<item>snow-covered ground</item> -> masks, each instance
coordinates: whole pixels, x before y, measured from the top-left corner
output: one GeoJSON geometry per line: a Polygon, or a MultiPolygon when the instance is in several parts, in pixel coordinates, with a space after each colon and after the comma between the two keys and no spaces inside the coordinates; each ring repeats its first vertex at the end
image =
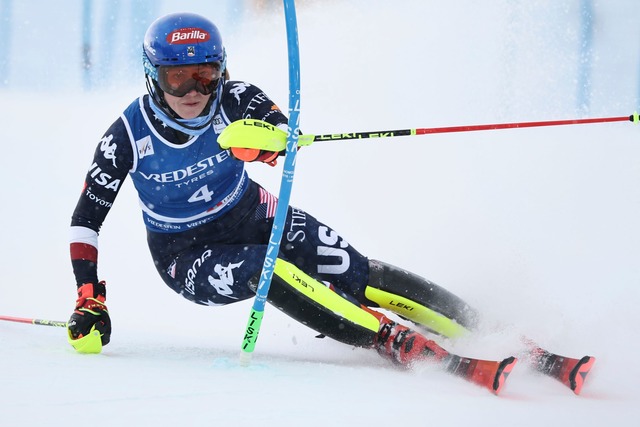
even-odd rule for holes
{"type": "MultiPolygon", "coordinates": [[[[177,296],[160,282],[147,252],[144,229],[132,185],[125,185],[101,233],[100,274],[108,283],[108,301],[114,328],[111,342],[99,356],[77,355],[66,342],[64,329],[0,322],[0,425],[222,425],[401,425],[633,425],[640,415],[638,377],[640,275],[640,129],[630,122],[438,135],[357,142],[319,143],[300,152],[291,202],[339,230],[359,251],[414,271],[459,294],[486,314],[481,333],[444,346],[472,357],[502,358],[518,350],[518,337],[523,332],[550,349],[570,356],[594,355],[598,361],[580,397],[519,363],[500,397],[425,365],[409,373],[395,370],[373,352],[315,338],[315,333],[268,306],[251,367],[238,366],[239,350],[251,302],[218,308],[199,307],[177,296]]],[[[434,1],[305,1],[298,6],[302,65],[302,129],[308,133],[321,133],[627,115],[636,110],[640,72],[638,15],[634,0],[595,1],[588,109],[578,105],[580,66],[580,1],[434,1]]],[[[76,50],[56,49],[56,56],[33,64],[24,58],[44,29],[34,30],[41,14],[70,41],[75,34],[64,18],[77,12],[54,12],[41,0],[41,13],[23,19],[23,5],[14,4],[14,23],[26,41],[12,41],[11,84],[0,90],[0,131],[1,223],[0,315],[67,320],[76,298],[68,255],[67,226],[98,137],[144,87],[141,68],[132,70],[128,85],[121,76],[88,93],[81,90],[76,50]],[[37,65],[51,76],[40,80],[37,65]]],[[[284,109],[287,104],[287,57],[282,12],[245,13],[240,20],[226,11],[220,25],[227,38],[231,75],[263,87],[284,109]]],[[[252,176],[277,193],[281,169],[251,164],[252,176]]],[[[214,8],[194,1],[164,1],[156,13],[188,9],[217,16],[214,8]]]]}

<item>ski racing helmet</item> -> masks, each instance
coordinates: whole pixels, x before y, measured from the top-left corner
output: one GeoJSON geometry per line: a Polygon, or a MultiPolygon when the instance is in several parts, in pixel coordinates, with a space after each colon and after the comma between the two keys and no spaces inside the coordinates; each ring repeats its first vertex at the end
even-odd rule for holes
{"type": "Polygon", "coordinates": [[[217,106],[225,80],[226,60],[226,54],[218,28],[209,20],[199,15],[191,13],[172,13],[159,18],[150,25],[145,34],[143,45],[143,63],[149,94],[155,103],[171,116],[175,118],[175,114],[167,105],[163,95],[165,92],[179,97],[194,89],[203,94],[215,94],[211,97],[209,109],[214,102],[217,106]],[[214,67],[215,72],[208,78],[202,78],[194,74],[192,78],[187,78],[177,82],[167,81],[166,72],[172,67],[204,64],[214,67]]]}

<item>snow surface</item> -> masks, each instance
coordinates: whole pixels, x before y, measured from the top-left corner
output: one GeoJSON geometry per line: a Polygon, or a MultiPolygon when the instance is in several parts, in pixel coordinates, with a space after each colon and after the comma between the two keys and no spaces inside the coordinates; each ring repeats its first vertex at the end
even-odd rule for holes
{"type": "MultiPolygon", "coordinates": [[[[373,352],[315,338],[315,333],[268,306],[251,367],[238,366],[239,350],[251,301],[219,308],[198,307],[175,295],[159,280],[147,251],[143,226],[132,185],[125,185],[100,235],[100,276],[108,281],[108,302],[113,323],[112,341],[99,356],[77,355],[66,342],[64,329],[0,322],[0,426],[229,425],[438,425],[509,426],[634,424],[640,415],[638,377],[640,278],[640,129],[629,122],[452,134],[352,142],[319,143],[300,152],[291,202],[338,229],[353,245],[367,255],[410,269],[461,295],[486,315],[480,333],[443,346],[471,357],[502,358],[518,350],[518,338],[523,332],[549,349],[571,356],[594,355],[598,361],[580,397],[519,363],[499,397],[427,365],[406,373],[393,369],[373,352]]],[[[588,109],[576,104],[580,66],[580,1],[342,1],[303,2],[298,6],[302,65],[302,131],[320,133],[627,115],[637,108],[639,49],[638,11],[633,0],[595,1],[588,109]]],[[[56,22],[47,21],[69,40],[77,39],[77,9],[50,10],[52,2],[37,2],[41,12],[24,19],[25,3],[15,3],[13,22],[22,39],[13,41],[11,84],[1,90],[0,222],[3,226],[0,315],[67,320],[76,297],[68,257],[68,223],[95,146],[105,129],[144,88],[141,69],[134,67],[135,86],[116,79],[88,93],[81,90],[76,49],[57,49],[57,57],[47,59],[46,80],[29,81],[33,68],[21,53],[31,38],[43,35],[37,19],[60,17],[56,22]]],[[[288,101],[286,41],[281,7],[235,17],[227,10],[220,26],[227,38],[231,75],[260,85],[285,109],[288,101]]],[[[217,16],[214,6],[185,0],[160,2],[157,13],[186,9],[217,16]]],[[[281,169],[251,164],[252,176],[277,193],[281,169]]]]}

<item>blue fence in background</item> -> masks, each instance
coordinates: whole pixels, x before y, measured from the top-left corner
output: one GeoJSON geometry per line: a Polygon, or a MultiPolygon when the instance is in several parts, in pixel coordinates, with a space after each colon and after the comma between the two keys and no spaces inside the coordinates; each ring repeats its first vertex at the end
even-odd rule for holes
{"type": "Polygon", "coordinates": [[[112,84],[140,80],[142,42],[145,30],[153,20],[165,13],[187,10],[211,16],[219,25],[227,23],[231,19],[241,19],[246,7],[259,4],[254,0],[219,0],[208,2],[193,0],[174,1],[170,0],[82,0],[73,2],[66,0],[0,0],[0,88],[25,88],[36,90],[66,86],[82,87],[86,90],[108,87],[112,84]],[[37,78],[23,70],[38,66],[42,74],[37,78]]]}
{"type": "Polygon", "coordinates": [[[9,85],[10,62],[11,52],[12,16],[12,0],[0,0],[0,87],[5,87],[9,85]]]}
{"type": "Polygon", "coordinates": [[[579,63],[577,81],[577,111],[585,115],[589,113],[591,98],[591,77],[594,51],[593,50],[594,15],[593,0],[581,0],[580,3],[580,44],[579,63]]]}
{"type": "Polygon", "coordinates": [[[82,0],[82,50],[81,64],[83,87],[88,90],[95,86],[104,86],[108,77],[113,76],[120,82],[128,72],[135,73],[140,63],[142,38],[146,29],[158,15],[160,2],[151,0],[122,1],[116,0],[109,3],[108,10],[99,10],[96,0],[82,0]]]}
{"type": "MultiPolygon", "coordinates": [[[[74,86],[88,90],[108,87],[112,84],[140,82],[140,60],[142,37],[150,22],[161,14],[181,10],[188,10],[211,16],[230,36],[247,13],[270,4],[270,0],[218,0],[214,2],[159,0],[83,0],[72,2],[65,0],[32,0],[26,1],[0,0],[0,88],[25,88],[33,90],[74,86]],[[42,70],[42,75],[35,79],[33,72],[24,72],[33,69],[42,70]]],[[[567,33],[575,34],[571,39],[575,46],[574,52],[566,52],[566,56],[578,62],[569,68],[565,63],[558,66],[558,72],[566,72],[567,68],[575,69],[571,84],[575,84],[573,92],[565,96],[574,97],[575,111],[580,115],[597,114],[605,92],[626,106],[632,101],[640,107],[640,31],[636,31],[638,19],[631,16],[637,8],[629,8],[636,0],[612,3],[589,0],[569,0],[559,9],[570,10],[570,15],[552,17],[558,27],[547,27],[537,35],[553,49],[555,39],[567,40],[567,33]],[[620,67],[614,74],[629,79],[632,75],[632,85],[613,82],[602,71],[603,64],[611,68],[620,67]],[[621,65],[606,65],[616,61],[621,65]],[[558,34],[549,34],[550,28],[558,34]]],[[[525,11],[524,20],[543,19],[547,13],[558,13],[559,8],[537,6],[535,17],[526,15],[533,7],[525,0],[504,1],[506,7],[525,11]]],[[[383,0],[371,0],[371,7],[383,0]]],[[[625,113],[627,111],[615,111],[611,114],[625,113]]]]}
{"type": "Polygon", "coordinates": [[[85,90],[91,89],[92,84],[91,73],[92,69],[91,54],[91,44],[92,38],[91,34],[93,10],[93,0],[83,0],[82,19],[82,43],[81,64],[83,75],[83,86],[85,90]]]}

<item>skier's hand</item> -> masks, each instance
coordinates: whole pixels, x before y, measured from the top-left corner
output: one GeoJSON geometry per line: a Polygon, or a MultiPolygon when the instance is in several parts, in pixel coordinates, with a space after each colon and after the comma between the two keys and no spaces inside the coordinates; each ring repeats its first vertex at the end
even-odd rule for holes
{"type": "MultiPolygon", "coordinates": [[[[257,161],[267,163],[275,167],[277,157],[285,154],[287,145],[287,132],[279,126],[287,126],[283,124],[277,126],[260,120],[250,119],[242,119],[231,123],[222,131],[218,138],[218,142],[221,148],[228,149],[234,158],[247,162],[253,162],[257,161]]],[[[307,138],[304,143],[300,139],[298,146],[305,145],[309,145],[313,142],[313,138],[307,138]]]]}
{"type": "Polygon", "coordinates": [[[257,161],[266,163],[272,166],[275,166],[277,157],[284,153],[284,151],[280,152],[276,152],[252,148],[231,147],[230,150],[231,153],[234,158],[247,162],[253,162],[257,161]]]}
{"type": "Polygon", "coordinates": [[[279,127],[260,120],[250,119],[244,119],[233,122],[224,129],[218,138],[219,145],[224,149],[229,149],[234,158],[247,162],[253,162],[257,161],[267,163],[273,166],[276,164],[276,158],[286,152],[287,132],[279,127]]]}
{"type": "Polygon", "coordinates": [[[68,334],[68,341],[76,350],[82,353],[99,353],[104,345],[108,344],[110,340],[111,328],[111,323],[105,302],[106,298],[106,283],[102,281],[97,284],[90,283],[86,283],[78,288],[78,298],[76,301],[76,307],[67,324],[68,334]]]}

